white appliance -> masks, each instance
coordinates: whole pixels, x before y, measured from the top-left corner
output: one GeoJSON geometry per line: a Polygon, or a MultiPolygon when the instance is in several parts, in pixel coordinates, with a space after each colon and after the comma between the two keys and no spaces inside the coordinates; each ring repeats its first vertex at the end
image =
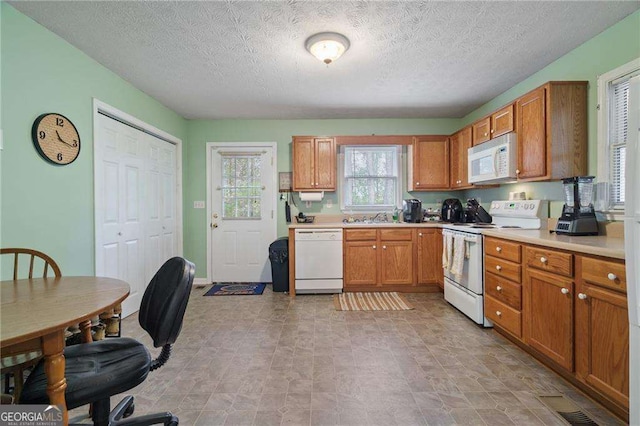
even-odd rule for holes
{"type": "Polygon", "coordinates": [[[343,288],[343,229],[295,229],[295,293],[341,293],[343,288]]]}
{"type": "Polygon", "coordinates": [[[478,224],[464,223],[447,225],[443,225],[443,247],[446,247],[446,241],[447,235],[451,235],[455,238],[464,238],[466,254],[461,275],[456,276],[444,267],[444,299],[478,324],[488,327],[494,325],[484,315],[484,250],[481,232],[487,229],[504,229],[507,233],[510,228],[529,229],[545,229],[548,216],[548,202],[541,200],[511,200],[509,201],[495,201],[491,203],[489,212],[493,218],[492,224],[478,224]]]}
{"type": "Polygon", "coordinates": [[[629,110],[627,143],[626,147],[625,206],[624,229],[628,308],[630,325],[629,331],[630,347],[630,356],[629,360],[630,372],[630,394],[629,398],[630,412],[629,425],[640,425],[640,275],[640,186],[637,182],[640,178],[640,76],[630,79],[629,98],[629,110]]]}
{"type": "Polygon", "coordinates": [[[516,179],[517,157],[516,153],[517,145],[516,133],[508,133],[481,144],[468,149],[468,177],[469,183],[494,183],[508,181],[516,179]]]}

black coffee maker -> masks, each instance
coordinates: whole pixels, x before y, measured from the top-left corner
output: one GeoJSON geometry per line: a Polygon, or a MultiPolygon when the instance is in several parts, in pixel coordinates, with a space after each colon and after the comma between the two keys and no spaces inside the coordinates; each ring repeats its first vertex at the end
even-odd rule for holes
{"type": "Polygon", "coordinates": [[[419,223],[423,221],[423,214],[421,205],[421,201],[416,199],[407,199],[403,201],[403,221],[407,223],[419,223]]]}
{"type": "Polygon", "coordinates": [[[463,208],[461,203],[459,199],[445,199],[442,205],[441,214],[441,220],[447,222],[455,223],[461,221],[463,212],[463,208]]]}

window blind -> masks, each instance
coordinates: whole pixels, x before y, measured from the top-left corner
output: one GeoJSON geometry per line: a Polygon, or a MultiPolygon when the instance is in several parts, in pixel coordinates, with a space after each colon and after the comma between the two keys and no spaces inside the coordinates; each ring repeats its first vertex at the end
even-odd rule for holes
{"type": "Polygon", "coordinates": [[[609,82],[609,150],[610,172],[610,207],[614,209],[620,209],[624,208],[625,196],[625,171],[626,149],[628,130],[628,116],[629,80],[640,73],[640,69],[609,82]]]}

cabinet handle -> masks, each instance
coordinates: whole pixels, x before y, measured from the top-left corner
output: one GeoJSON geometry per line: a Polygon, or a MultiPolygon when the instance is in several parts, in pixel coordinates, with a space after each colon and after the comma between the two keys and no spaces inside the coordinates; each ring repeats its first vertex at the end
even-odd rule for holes
{"type": "Polygon", "coordinates": [[[503,268],[499,265],[496,265],[496,270],[501,271],[502,269],[503,268]]]}
{"type": "Polygon", "coordinates": [[[502,313],[501,311],[496,311],[496,315],[499,317],[501,317],[502,313]]]}
{"type": "Polygon", "coordinates": [[[384,244],[382,248],[385,249],[388,247],[385,245],[384,244]]]}
{"type": "Polygon", "coordinates": [[[565,294],[569,294],[569,290],[566,288],[562,288],[561,291],[561,293],[567,295],[565,294]]]}
{"type": "Polygon", "coordinates": [[[378,247],[375,245],[373,245],[372,248],[375,249],[378,247]]]}
{"type": "Polygon", "coordinates": [[[583,293],[579,293],[578,296],[579,299],[583,300],[587,299],[587,295],[583,293]]]}
{"type": "Polygon", "coordinates": [[[502,250],[503,249],[499,246],[497,246],[496,249],[496,251],[500,253],[502,250]]]}
{"type": "Polygon", "coordinates": [[[543,257],[541,257],[540,260],[541,263],[546,264],[548,260],[547,258],[543,257]]]}
{"type": "Polygon", "coordinates": [[[614,281],[618,279],[618,278],[615,274],[611,273],[608,273],[607,278],[612,281],[614,281]]]}
{"type": "Polygon", "coordinates": [[[502,291],[502,287],[498,285],[497,287],[496,285],[496,289],[498,292],[502,291]]]}

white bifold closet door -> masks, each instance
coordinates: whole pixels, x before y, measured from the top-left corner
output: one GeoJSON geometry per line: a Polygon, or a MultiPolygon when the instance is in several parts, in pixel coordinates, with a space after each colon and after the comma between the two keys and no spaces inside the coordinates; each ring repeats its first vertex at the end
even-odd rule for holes
{"type": "Polygon", "coordinates": [[[124,317],[137,311],[147,284],[161,265],[168,259],[178,254],[176,231],[178,225],[176,220],[177,204],[176,196],[177,182],[176,145],[155,137],[106,116],[98,113],[95,147],[96,268],[96,275],[117,278],[125,281],[131,286],[130,295],[122,304],[124,317]]]}

